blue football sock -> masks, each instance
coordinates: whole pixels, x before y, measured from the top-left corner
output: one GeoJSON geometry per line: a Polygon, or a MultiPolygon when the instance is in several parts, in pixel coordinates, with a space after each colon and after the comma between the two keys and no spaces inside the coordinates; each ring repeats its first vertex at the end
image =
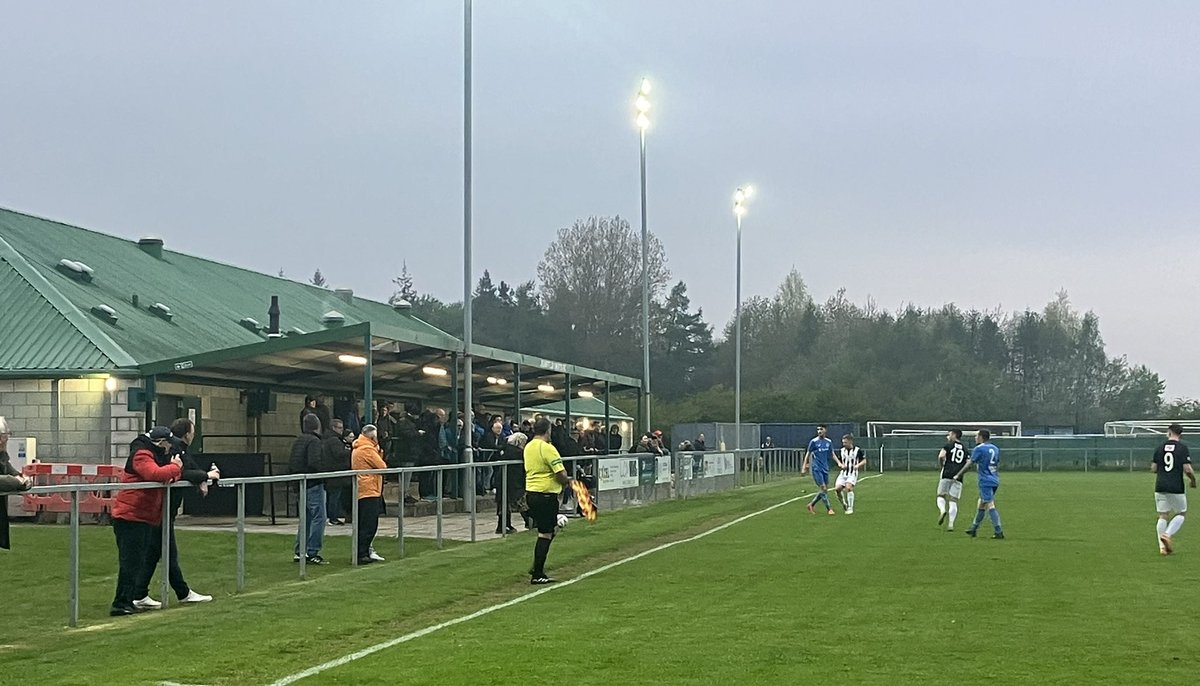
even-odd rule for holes
{"type": "Polygon", "coordinates": [[[833,509],[827,492],[823,492],[823,500],[825,504],[827,510],[833,509]]]}
{"type": "Polygon", "coordinates": [[[810,502],[809,505],[812,506],[820,502],[822,495],[819,491],[810,502]]]}
{"type": "Polygon", "coordinates": [[[985,516],[986,510],[980,508],[977,512],[971,527],[972,531],[978,529],[983,520],[985,516]]]}
{"type": "Polygon", "coordinates": [[[1002,532],[1000,517],[997,509],[992,508],[988,511],[992,523],[997,534],[1002,532]]]}

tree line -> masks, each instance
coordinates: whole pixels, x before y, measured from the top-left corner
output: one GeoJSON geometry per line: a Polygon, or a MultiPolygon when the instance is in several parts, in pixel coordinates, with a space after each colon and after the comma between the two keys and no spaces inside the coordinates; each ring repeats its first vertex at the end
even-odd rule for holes
{"type": "MultiPolygon", "coordinates": [[[[1157,417],[1200,418],[1200,401],[1185,399],[1164,403],[1164,380],[1149,368],[1107,353],[1096,314],[1075,309],[1066,292],[1059,292],[1043,309],[1011,313],[909,305],[892,312],[868,301],[859,305],[848,300],[843,289],[823,302],[816,302],[798,271],[790,272],[771,297],[753,297],[743,303],[742,340],[743,422],[889,419],[901,421],[972,419],[1019,420],[1031,426],[1069,426],[1078,431],[1099,431],[1105,421],[1157,417]]],[[[560,230],[538,264],[537,279],[512,284],[485,270],[473,294],[475,340],[482,344],[641,377],[641,240],[626,220],[618,216],[581,219],[560,230]]],[[[734,333],[732,319],[718,338],[700,308],[692,308],[684,281],[672,279],[664,246],[651,235],[649,254],[651,293],[651,354],[655,422],[733,421],[734,333]]],[[[417,289],[405,264],[392,296],[410,301],[415,315],[452,334],[462,335],[462,302],[444,302],[417,289]]]]}

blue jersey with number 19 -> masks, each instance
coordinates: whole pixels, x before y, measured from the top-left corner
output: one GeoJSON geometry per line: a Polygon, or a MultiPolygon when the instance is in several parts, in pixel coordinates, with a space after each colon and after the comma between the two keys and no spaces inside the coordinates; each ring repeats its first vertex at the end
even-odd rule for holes
{"type": "Polygon", "coordinates": [[[999,487],[998,465],[1000,460],[1000,452],[997,446],[990,443],[982,443],[974,448],[971,455],[972,462],[976,464],[978,473],[978,482],[980,486],[999,487]]]}

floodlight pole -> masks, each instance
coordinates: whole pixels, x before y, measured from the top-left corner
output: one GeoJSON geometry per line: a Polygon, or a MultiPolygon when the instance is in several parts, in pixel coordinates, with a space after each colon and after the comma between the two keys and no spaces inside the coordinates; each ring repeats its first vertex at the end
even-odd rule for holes
{"type": "Polygon", "coordinates": [[[644,395],[643,418],[645,431],[651,431],[651,386],[650,363],[649,312],[649,278],[646,175],[646,129],[643,125],[639,129],[640,147],[640,196],[641,218],[641,256],[642,278],[642,332],[643,354],[643,391],[644,395]]]}
{"type": "Polygon", "coordinates": [[[470,541],[476,542],[477,501],[475,483],[476,478],[472,442],[474,437],[472,331],[473,310],[472,305],[472,56],[472,0],[464,0],[464,172],[463,183],[464,265],[464,348],[463,352],[464,370],[464,454],[467,476],[464,487],[469,504],[470,524],[470,541]]]}
{"type": "Polygon", "coordinates": [[[736,267],[736,299],[735,322],[735,430],[736,434],[735,449],[741,450],[742,446],[741,419],[741,307],[742,300],[741,293],[742,267],[742,212],[735,212],[737,228],[736,267]]]}

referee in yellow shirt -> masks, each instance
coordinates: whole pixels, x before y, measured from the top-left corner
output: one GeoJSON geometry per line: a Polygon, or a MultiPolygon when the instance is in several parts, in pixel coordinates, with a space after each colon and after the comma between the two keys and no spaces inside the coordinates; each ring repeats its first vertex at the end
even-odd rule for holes
{"type": "Polygon", "coordinates": [[[526,475],[526,499],[530,514],[538,532],[535,547],[533,567],[530,571],[532,585],[544,585],[556,582],[545,574],[545,564],[550,546],[556,532],[560,495],[564,486],[571,484],[561,457],[550,441],[551,423],[547,418],[541,417],[533,424],[534,437],[524,448],[524,463],[526,475]]]}

